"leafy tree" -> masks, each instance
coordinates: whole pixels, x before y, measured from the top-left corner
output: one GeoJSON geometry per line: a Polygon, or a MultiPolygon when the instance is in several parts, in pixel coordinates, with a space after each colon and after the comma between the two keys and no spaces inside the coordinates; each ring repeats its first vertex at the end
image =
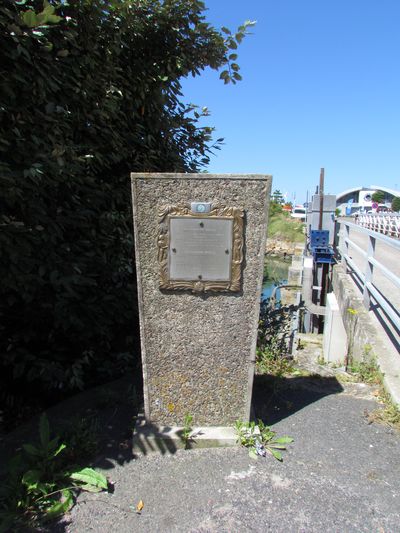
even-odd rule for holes
{"type": "Polygon", "coordinates": [[[220,76],[226,84],[240,80],[236,49],[252,23],[248,21],[233,35],[225,28],[220,32],[205,22],[203,2],[195,0],[72,0],[68,3],[3,0],[0,6],[1,64],[0,109],[0,280],[0,392],[9,404],[23,391],[30,396],[85,387],[99,380],[115,377],[135,361],[138,345],[129,173],[133,171],[198,171],[208,163],[210,154],[222,140],[212,141],[212,127],[199,127],[199,118],[208,112],[182,102],[180,79],[187,75],[197,76],[204,68],[223,69],[220,76]]]}
{"type": "Polygon", "coordinates": [[[284,202],[284,199],[283,195],[280,190],[276,190],[272,193],[271,198],[271,200],[276,203],[281,204],[285,203],[284,202]]]}
{"type": "Polygon", "coordinates": [[[395,212],[399,212],[400,210],[400,197],[394,197],[392,201],[392,210],[395,212]]]}
{"type": "Polygon", "coordinates": [[[276,202],[272,201],[270,203],[269,214],[270,218],[271,217],[278,213],[282,213],[283,209],[282,210],[282,205],[276,202]]]}
{"type": "Polygon", "coordinates": [[[379,190],[375,192],[374,192],[371,197],[373,202],[379,203],[383,203],[385,199],[385,192],[380,190],[379,190]]]}

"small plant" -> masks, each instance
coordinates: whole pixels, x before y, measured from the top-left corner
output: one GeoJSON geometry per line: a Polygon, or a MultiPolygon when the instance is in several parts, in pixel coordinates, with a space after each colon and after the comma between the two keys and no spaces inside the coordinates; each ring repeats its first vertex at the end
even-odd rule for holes
{"type": "Polygon", "coordinates": [[[377,365],[376,359],[374,357],[370,357],[368,360],[364,360],[359,362],[353,360],[348,367],[348,372],[355,375],[359,380],[365,383],[374,384],[380,384],[382,381],[382,374],[379,369],[377,365]]]}
{"type": "Polygon", "coordinates": [[[0,533],[16,530],[20,527],[32,527],[43,521],[47,521],[67,512],[72,506],[75,493],[80,490],[84,490],[92,492],[100,492],[108,487],[106,478],[101,474],[90,468],[69,468],[62,459],[66,445],[59,442],[59,436],[50,440],[50,430],[47,417],[44,413],[40,419],[39,431],[40,441],[37,445],[29,444],[24,444],[21,452],[12,459],[9,465],[9,476],[2,484],[0,490],[0,533]]]}
{"type": "Polygon", "coordinates": [[[348,367],[348,371],[355,376],[358,380],[368,384],[379,385],[379,389],[377,393],[378,400],[383,403],[383,407],[377,409],[370,413],[367,413],[369,421],[383,423],[400,430],[400,409],[392,400],[390,396],[383,387],[383,375],[379,368],[375,357],[371,356],[372,346],[367,343],[364,347],[364,354],[363,361],[359,362],[352,361],[350,366],[348,367]]]}
{"type": "Polygon", "coordinates": [[[246,423],[239,420],[235,424],[235,429],[238,435],[238,443],[242,446],[249,448],[249,456],[256,459],[259,455],[265,457],[268,452],[279,461],[283,460],[281,451],[286,450],[289,443],[293,442],[293,438],[286,436],[276,438],[276,433],[270,427],[265,425],[260,419],[257,424],[253,421],[246,423]]]}
{"type": "Polygon", "coordinates": [[[193,429],[191,425],[193,421],[193,416],[189,414],[186,414],[184,418],[184,425],[182,431],[182,440],[184,444],[184,448],[187,449],[190,447],[191,437],[191,433],[193,429]]]}
{"type": "Polygon", "coordinates": [[[383,407],[379,408],[368,414],[368,418],[369,422],[375,422],[382,423],[389,426],[400,430],[400,410],[398,406],[393,402],[388,393],[384,390],[382,385],[379,392],[379,399],[384,405],[383,407]]]}
{"type": "Polygon", "coordinates": [[[263,349],[259,348],[256,349],[256,363],[257,373],[262,374],[268,374],[280,377],[293,372],[293,367],[291,362],[282,352],[281,344],[276,338],[272,338],[269,343],[265,345],[263,349]]]}

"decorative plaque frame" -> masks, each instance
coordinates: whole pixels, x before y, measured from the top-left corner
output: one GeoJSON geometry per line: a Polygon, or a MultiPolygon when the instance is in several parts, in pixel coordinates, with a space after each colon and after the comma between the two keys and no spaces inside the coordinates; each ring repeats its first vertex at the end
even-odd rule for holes
{"type": "Polygon", "coordinates": [[[159,210],[158,217],[159,226],[157,240],[159,269],[160,275],[159,288],[163,290],[190,290],[194,293],[211,292],[239,292],[241,289],[241,279],[243,258],[244,236],[244,210],[239,208],[225,206],[212,204],[210,211],[204,214],[194,213],[189,205],[164,206],[159,210]],[[232,220],[232,250],[230,280],[226,281],[215,281],[194,279],[192,280],[180,280],[170,279],[169,269],[170,237],[170,226],[169,222],[171,217],[204,219],[213,218],[232,220]]]}

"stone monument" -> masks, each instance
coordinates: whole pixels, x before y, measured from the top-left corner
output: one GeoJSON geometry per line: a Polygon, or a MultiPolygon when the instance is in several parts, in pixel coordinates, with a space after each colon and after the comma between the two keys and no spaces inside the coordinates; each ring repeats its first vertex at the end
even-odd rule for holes
{"type": "Polygon", "coordinates": [[[261,175],[160,174],[132,174],[133,209],[144,386],[145,420],[154,426],[183,426],[185,414],[190,414],[196,426],[232,426],[237,419],[249,420],[261,290],[262,286],[267,215],[272,177],[261,175]]]}

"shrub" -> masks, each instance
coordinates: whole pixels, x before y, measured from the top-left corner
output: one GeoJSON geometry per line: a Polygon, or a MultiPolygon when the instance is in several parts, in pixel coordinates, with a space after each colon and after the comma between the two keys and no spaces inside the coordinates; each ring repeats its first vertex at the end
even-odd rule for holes
{"type": "Polygon", "coordinates": [[[246,32],[246,23],[233,38],[227,29],[225,37],[204,21],[202,2],[194,0],[167,2],[152,0],[133,1],[76,0],[66,3],[4,0],[0,7],[2,84],[0,90],[0,182],[2,193],[0,200],[0,277],[1,281],[0,308],[0,391],[10,407],[22,390],[29,396],[83,388],[99,380],[115,377],[135,361],[134,349],[138,341],[129,173],[133,171],[197,171],[208,162],[210,152],[218,143],[212,144],[212,128],[197,126],[202,113],[180,101],[179,77],[197,74],[208,65],[215,69],[228,62],[230,68],[220,74],[224,82],[240,80],[235,54],[230,53],[246,32]]]}

